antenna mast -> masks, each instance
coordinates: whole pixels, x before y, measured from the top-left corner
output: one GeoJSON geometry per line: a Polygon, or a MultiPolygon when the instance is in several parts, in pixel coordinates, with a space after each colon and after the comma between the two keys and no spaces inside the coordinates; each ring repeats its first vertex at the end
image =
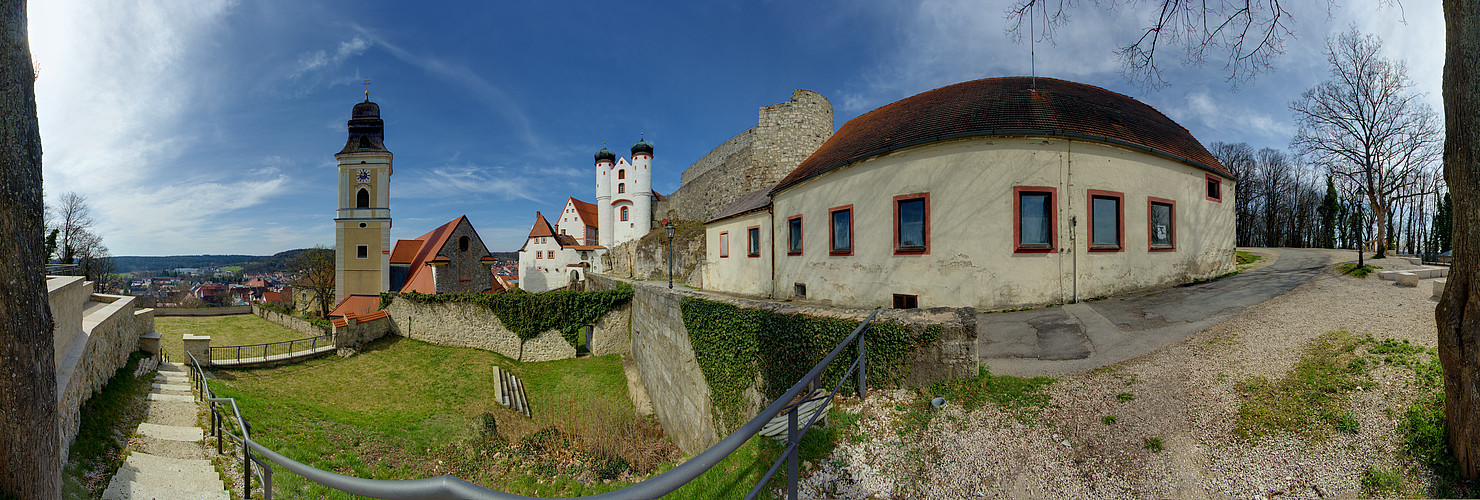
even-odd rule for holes
{"type": "Polygon", "coordinates": [[[1029,6],[1030,20],[1030,64],[1031,86],[1030,91],[1036,91],[1036,38],[1034,30],[1035,26],[1032,5],[1029,6]]]}

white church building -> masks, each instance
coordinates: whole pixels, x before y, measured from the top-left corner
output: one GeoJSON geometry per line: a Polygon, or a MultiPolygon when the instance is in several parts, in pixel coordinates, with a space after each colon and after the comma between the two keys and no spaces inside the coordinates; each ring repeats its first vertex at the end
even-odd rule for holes
{"type": "Polygon", "coordinates": [[[652,190],[652,169],[653,145],[641,140],[631,147],[631,160],[620,158],[605,147],[595,154],[596,180],[596,204],[591,204],[570,197],[553,224],[539,211],[525,244],[519,249],[519,287],[530,292],[540,292],[564,287],[583,278],[586,272],[602,272],[600,257],[611,247],[641,238],[651,230],[653,217],[653,203],[662,197],[652,190]]]}

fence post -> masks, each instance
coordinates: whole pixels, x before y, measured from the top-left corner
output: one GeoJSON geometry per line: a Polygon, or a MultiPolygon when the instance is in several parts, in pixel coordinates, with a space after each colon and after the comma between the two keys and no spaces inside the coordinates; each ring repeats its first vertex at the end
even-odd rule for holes
{"type": "Polygon", "coordinates": [[[246,443],[244,431],[244,437],[241,443],[243,455],[244,479],[243,499],[250,499],[251,481],[251,468],[250,451],[246,443]]]}
{"type": "Polygon", "coordinates": [[[788,500],[797,500],[798,463],[799,445],[800,436],[798,434],[797,414],[801,405],[797,404],[790,409],[788,413],[788,440],[790,451],[788,457],[788,500]]]}
{"type": "Polygon", "coordinates": [[[860,399],[866,398],[866,365],[865,336],[869,327],[865,327],[859,334],[857,338],[857,352],[859,368],[858,369],[858,395],[860,399]]]}
{"type": "Polygon", "coordinates": [[[222,441],[223,439],[221,428],[221,418],[214,405],[214,402],[210,402],[211,406],[214,422],[214,431],[217,438],[217,445],[218,455],[224,454],[222,441]]]}

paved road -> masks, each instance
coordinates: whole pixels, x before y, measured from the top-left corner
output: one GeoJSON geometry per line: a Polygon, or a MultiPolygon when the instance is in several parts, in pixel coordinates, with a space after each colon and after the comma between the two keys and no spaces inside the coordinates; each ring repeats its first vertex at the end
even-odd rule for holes
{"type": "Polygon", "coordinates": [[[1304,283],[1317,274],[1329,261],[1328,255],[1318,251],[1279,248],[1279,257],[1272,265],[1208,283],[1170,288],[1150,295],[1120,298],[1026,311],[978,315],[978,351],[982,364],[990,366],[993,374],[1025,376],[1048,375],[1083,371],[1126,360],[1179,340],[1230,318],[1246,308],[1271,299],[1304,283]]]}

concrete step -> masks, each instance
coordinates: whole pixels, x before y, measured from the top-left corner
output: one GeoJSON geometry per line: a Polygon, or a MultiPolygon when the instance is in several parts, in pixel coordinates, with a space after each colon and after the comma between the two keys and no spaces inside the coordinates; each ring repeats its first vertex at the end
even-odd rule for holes
{"type": "Polygon", "coordinates": [[[143,452],[133,452],[127,459],[110,482],[102,497],[106,500],[141,499],[214,499],[230,500],[214,466],[205,460],[162,457],[143,452]]]}
{"type": "Polygon", "coordinates": [[[187,402],[193,402],[195,397],[191,395],[175,394],[165,394],[152,392],[148,394],[147,399],[153,401],[164,401],[187,402]]]}
{"type": "Polygon", "coordinates": [[[162,373],[170,372],[187,373],[186,367],[182,364],[174,362],[161,362],[158,369],[162,373]]]}
{"type": "Polygon", "coordinates": [[[198,421],[197,416],[198,406],[193,402],[182,402],[150,401],[148,406],[146,422],[162,425],[183,426],[196,426],[198,421]]]}
{"type": "Polygon", "coordinates": [[[156,390],[165,391],[177,391],[189,393],[191,390],[191,386],[187,383],[183,384],[177,383],[153,383],[152,388],[156,390]]]}
{"type": "Polygon", "coordinates": [[[153,423],[145,422],[140,424],[137,430],[141,435],[167,440],[193,442],[199,441],[204,438],[204,433],[199,427],[193,426],[184,426],[164,425],[153,423]]]}

